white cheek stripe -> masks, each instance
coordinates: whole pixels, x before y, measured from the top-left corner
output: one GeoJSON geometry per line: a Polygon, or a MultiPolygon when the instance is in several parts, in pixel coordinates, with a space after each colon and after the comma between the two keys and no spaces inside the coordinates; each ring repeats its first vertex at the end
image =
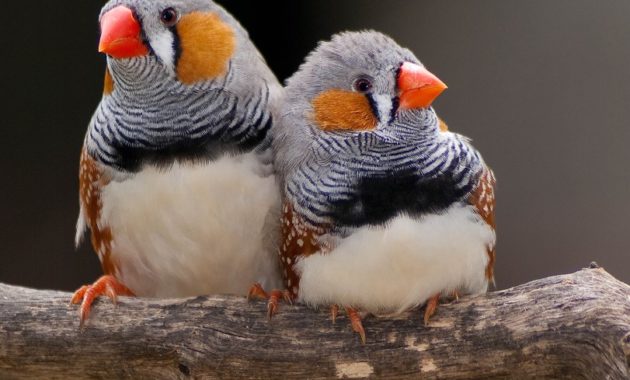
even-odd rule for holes
{"type": "Polygon", "coordinates": [[[382,94],[375,94],[371,96],[373,98],[379,113],[380,123],[389,123],[390,116],[392,109],[392,98],[382,94]]]}
{"type": "Polygon", "coordinates": [[[174,66],[174,53],[173,49],[174,39],[172,32],[166,30],[149,39],[149,41],[153,50],[157,56],[164,64],[166,66],[172,69],[174,66]]]}
{"type": "Polygon", "coordinates": [[[439,292],[445,294],[457,290],[464,294],[474,294],[486,292],[488,282],[485,275],[488,259],[487,248],[495,243],[495,233],[476,213],[471,206],[457,205],[439,215],[431,215],[418,219],[400,215],[384,228],[364,227],[342,240],[336,248],[328,253],[318,253],[297,262],[296,268],[301,275],[299,294],[300,300],[310,305],[328,305],[335,304],[357,307],[364,311],[379,313],[401,312],[420,304],[439,292]]]}

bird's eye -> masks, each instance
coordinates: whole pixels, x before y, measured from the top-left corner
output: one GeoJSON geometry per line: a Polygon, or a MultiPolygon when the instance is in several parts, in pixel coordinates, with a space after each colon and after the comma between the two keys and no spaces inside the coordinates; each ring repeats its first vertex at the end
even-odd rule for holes
{"type": "Polygon", "coordinates": [[[162,11],[160,15],[160,19],[165,26],[171,27],[175,25],[177,23],[178,19],[178,13],[174,8],[170,7],[163,10],[162,11]]]}
{"type": "Polygon", "coordinates": [[[373,86],[372,82],[368,79],[366,78],[359,78],[354,81],[353,85],[353,89],[358,92],[363,93],[367,93],[371,91],[373,86]]]}

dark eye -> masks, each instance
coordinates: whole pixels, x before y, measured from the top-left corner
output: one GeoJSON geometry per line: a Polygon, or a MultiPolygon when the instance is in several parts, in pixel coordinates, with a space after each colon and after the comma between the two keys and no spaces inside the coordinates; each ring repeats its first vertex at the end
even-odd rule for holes
{"type": "Polygon", "coordinates": [[[371,91],[373,86],[372,82],[368,79],[366,78],[359,78],[354,81],[353,85],[353,89],[358,92],[363,93],[367,93],[371,91]]]}
{"type": "Polygon", "coordinates": [[[174,8],[170,7],[165,9],[161,12],[160,17],[161,20],[166,26],[171,27],[175,25],[177,23],[178,19],[178,14],[177,12],[174,8]]]}

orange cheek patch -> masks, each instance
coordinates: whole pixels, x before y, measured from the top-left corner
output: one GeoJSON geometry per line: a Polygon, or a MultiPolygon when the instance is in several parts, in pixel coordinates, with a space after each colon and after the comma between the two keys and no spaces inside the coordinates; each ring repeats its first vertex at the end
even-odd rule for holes
{"type": "Polygon", "coordinates": [[[314,119],[317,124],[322,130],[331,131],[339,130],[358,131],[363,131],[374,130],[378,123],[366,96],[362,94],[349,91],[339,90],[330,90],[322,93],[315,98],[312,102],[314,113],[314,119]]]}
{"type": "Polygon", "coordinates": [[[221,20],[215,13],[194,12],[182,17],[177,26],[177,31],[180,39],[181,53],[177,66],[177,74],[180,82],[190,85],[198,82],[215,78],[225,73],[227,69],[229,60],[234,54],[236,42],[233,29],[221,20]]]}
{"type": "Polygon", "coordinates": [[[103,94],[106,95],[110,95],[114,90],[114,83],[110,72],[108,68],[106,68],[104,80],[104,87],[103,94]]]}

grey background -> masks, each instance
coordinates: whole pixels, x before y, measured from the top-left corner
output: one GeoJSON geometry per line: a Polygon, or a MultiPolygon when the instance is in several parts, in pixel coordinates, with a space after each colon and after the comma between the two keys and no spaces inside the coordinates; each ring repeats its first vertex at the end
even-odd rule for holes
{"type": "MultiPolygon", "coordinates": [[[[574,271],[595,260],[623,281],[630,282],[629,225],[630,149],[630,1],[593,0],[375,1],[261,1],[227,0],[222,3],[242,21],[280,79],[289,76],[318,41],[339,30],[371,28],[384,31],[415,52],[423,62],[450,86],[434,105],[453,130],[471,137],[498,176],[498,242],[497,282],[499,289],[544,276],[574,271]]],[[[101,95],[104,60],[96,51],[98,36],[97,14],[104,1],[74,0],[63,2],[6,2],[1,36],[2,110],[0,133],[0,232],[0,281],[34,287],[72,290],[100,275],[98,260],[87,243],[77,252],[72,245],[77,212],[78,158],[86,125],[101,95]]]]}

